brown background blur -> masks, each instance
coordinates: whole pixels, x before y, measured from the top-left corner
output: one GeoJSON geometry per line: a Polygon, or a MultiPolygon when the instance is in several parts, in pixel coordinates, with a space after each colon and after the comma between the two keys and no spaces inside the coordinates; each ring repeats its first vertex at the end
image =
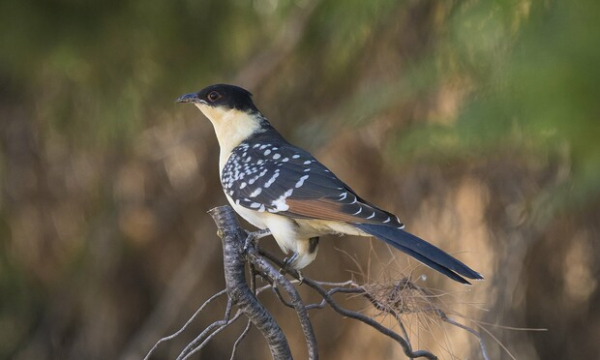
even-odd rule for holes
{"type": "MultiPolygon", "coordinates": [[[[487,277],[468,289],[371,240],[350,238],[324,238],[317,261],[305,270],[305,275],[322,280],[362,279],[355,257],[370,281],[384,282],[410,273],[419,285],[447,295],[440,299],[455,318],[482,331],[492,359],[510,357],[478,324],[482,325],[518,359],[595,359],[600,353],[599,227],[600,219],[600,3],[595,0],[572,2],[523,0],[467,1],[425,0],[296,0],[144,1],[24,0],[0,2],[0,359],[133,359],[142,357],[157,339],[176,331],[206,298],[223,288],[221,246],[206,210],[225,203],[218,180],[216,140],[209,122],[194,108],[173,103],[178,96],[217,82],[232,82],[250,89],[259,108],[290,141],[311,151],[363,196],[400,216],[410,230],[453,254],[487,277]],[[546,332],[516,330],[507,328],[548,328],[546,332]]],[[[398,346],[374,331],[325,309],[311,313],[323,359],[373,359],[404,358],[398,346]]],[[[463,331],[417,316],[406,316],[414,347],[428,349],[445,359],[481,358],[476,339],[463,331]]],[[[262,297],[285,329],[297,359],[306,356],[295,314],[267,294],[262,297]]],[[[161,346],[155,359],[174,359],[183,346],[224,311],[222,302],[213,306],[179,339],[161,346]]],[[[227,359],[242,322],[217,337],[196,359],[227,359]]],[[[241,359],[268,359],[265,342],[254,329],[241,347],[241,359]]],[[[348,307],[368,309],[365,302],[350,300],[348,307]]],[[[300,288],[306,300],[315,299],[308,289],[300,288]]],[[[272,239],[261,242],[275,252],[272,239]]]]}

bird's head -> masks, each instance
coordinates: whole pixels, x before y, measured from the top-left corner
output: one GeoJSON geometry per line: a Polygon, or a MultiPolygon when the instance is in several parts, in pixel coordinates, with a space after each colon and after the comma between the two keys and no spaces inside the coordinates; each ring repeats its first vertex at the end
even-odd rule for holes
{"type": "Polygon", "coordinates": [[[195,93],[186,94],[175,100],[179,103],[192,103],[210,120],[214,127],[220,144],[223,151],[229,150],[252,135],[257,132],[263,131],[270,126],[266,119],[262,116],[253,102],[249,91],[237,86],[225,84],[215,84],[207,87],[195,93]]]}
{"type": "Polygon", "coordinates": [[[213,123],[217,123],[233,117],[245,114],[251,115],[259,113],[251,98],[252,94],[248,91],[240,87],[226,84],[215,84],[207,87],[197,92],[184,95],[178,98],[176,102],[183,103],[192,103],[202,111],[213,123]]]}

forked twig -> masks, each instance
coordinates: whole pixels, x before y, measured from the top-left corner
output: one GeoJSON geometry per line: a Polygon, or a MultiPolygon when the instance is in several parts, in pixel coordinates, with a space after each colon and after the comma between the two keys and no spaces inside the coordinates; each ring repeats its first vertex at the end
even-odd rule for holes
{"type": "Polygon", "coordinates": [[[191,324],[204,308],[214,300],[219,297],[226,294],[226,289],[224,289],[215,294],[203,303],[200,307],[188,320],[178,331],[171,335],[164,337],[157,341],[144,358],[144,360],[148,360],[153,353],[161,343],[171,340],[183,333],[187,327],[191,324]]]}

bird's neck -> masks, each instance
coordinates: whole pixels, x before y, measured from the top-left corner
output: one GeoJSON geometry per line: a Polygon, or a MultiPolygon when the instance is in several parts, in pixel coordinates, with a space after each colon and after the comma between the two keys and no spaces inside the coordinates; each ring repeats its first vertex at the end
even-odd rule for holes
{"type": "Polygon", "coordinates": [[[217,108],[208,109],[206,108],[201,108],[202,112],[206,115],[213,125],[220,147],[220,154],[219,169],[222,170],[233,149],[249,138],[256,134],[271,130],[273,129],[268,122],[260,112],[248,112],[233,110],[223,111],[217,108]]]}

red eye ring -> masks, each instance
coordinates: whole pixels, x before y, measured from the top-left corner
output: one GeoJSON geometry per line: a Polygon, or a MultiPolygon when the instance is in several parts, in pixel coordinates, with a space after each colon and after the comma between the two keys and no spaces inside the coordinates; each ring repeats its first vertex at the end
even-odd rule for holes
{"type": "Polygon", "coordinates": [[[209,101],[214,102],[220,99],[221,97],[221,96],[217,91],[213,91],[209,93],[207,97],[209,101]]]}

